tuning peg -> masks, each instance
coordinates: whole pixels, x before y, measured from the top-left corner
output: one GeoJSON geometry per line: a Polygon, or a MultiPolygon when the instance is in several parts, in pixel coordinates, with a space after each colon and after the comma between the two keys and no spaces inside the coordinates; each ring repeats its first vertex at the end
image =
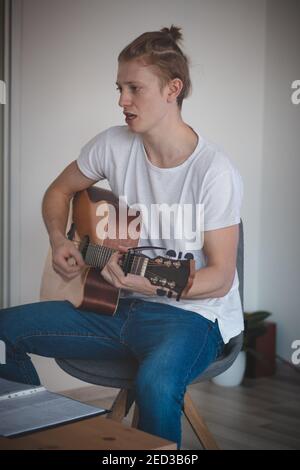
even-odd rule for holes
{"type": "Polygon", "coordinates": [[[184,257],[185,259],[189,260],[190,259],[194,259],[194,255],[191,253],[186,253],[184,257]]]}
{"type": "Polygon", "coordinates": [[[181,259],[182,257],[182,252],[179,252],[178,257],[178,259],[181,259]]]}
{"type": "Polygon", "coordinates": [[[176,257],[176,252],[173,250],[169,250],[166,252],[166,256],[171,257],[176,257]]]}
{"type": "Polygon", "coordinates": [[[167,297],[170,298],[171,298],[173,294],[172,291],[168,291],[167,297]]]}

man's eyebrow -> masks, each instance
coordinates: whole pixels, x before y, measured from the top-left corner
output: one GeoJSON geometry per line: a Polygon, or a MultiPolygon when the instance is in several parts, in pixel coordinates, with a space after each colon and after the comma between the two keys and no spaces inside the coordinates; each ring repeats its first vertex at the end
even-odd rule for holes
{"type": "MultiPolygon", "coordinates": [[[[134,84],[142,84],[142,82],[136,81],[126,81],[128,82],[124,82],[124,84],[129,84],[127,85],[134,84]]],[[[119,86],[120,86],[120,83],[116,82],[114,83],[119,86]]]]}

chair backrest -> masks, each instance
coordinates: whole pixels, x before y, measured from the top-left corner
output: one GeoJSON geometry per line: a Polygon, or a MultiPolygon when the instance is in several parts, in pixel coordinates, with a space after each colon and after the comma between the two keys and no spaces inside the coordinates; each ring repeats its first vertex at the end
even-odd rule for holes
{"type": "Polygon", "coordinates": [[[244,310],[244,240],[243,223],[241,219],[239,226],[239,239],[237,257],[237,261],[236,263],[239,282],[239,290],[243,312],[244,310]]]}

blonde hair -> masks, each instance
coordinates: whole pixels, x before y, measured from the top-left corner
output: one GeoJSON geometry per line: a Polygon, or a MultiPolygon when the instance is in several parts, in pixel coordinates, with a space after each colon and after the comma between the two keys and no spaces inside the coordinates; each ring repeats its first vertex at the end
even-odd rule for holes
{"type": "Polygon", "coordinates": [[[159,31],[145,32],[134,40],[122,50],[118,57],[118,62],[126,62],[135,59],[142,59],[148,65],[154,66],[160,81],[161,90],[172,79],[178,78],[183,82],[183,87],[177,98],[177,103],[180,109],[182,108],[182,102],[191,93],[191,83],[189,71],[189,59],[182,51],[177,43],[182,41],[182,37],[181,28],[173,25],[169,28],[165,27],[159,31]]]}

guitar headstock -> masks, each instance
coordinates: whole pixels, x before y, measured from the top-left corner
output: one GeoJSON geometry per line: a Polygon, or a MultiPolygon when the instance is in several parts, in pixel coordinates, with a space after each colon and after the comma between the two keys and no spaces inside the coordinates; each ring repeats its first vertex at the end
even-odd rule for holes
{"type": "Polygon", "coordinates": [[[159,289],[160,295],[166,295],[170,298],[174,294],[176,294],[176,300],[179,300],[182,293],[185,288],[189,288],[193,280],[195,269],[195,261],[192,259],[172,259],[159,256],[153,259],[148,258],[148,262],[144,276],[155,286],[159,289]]]}

